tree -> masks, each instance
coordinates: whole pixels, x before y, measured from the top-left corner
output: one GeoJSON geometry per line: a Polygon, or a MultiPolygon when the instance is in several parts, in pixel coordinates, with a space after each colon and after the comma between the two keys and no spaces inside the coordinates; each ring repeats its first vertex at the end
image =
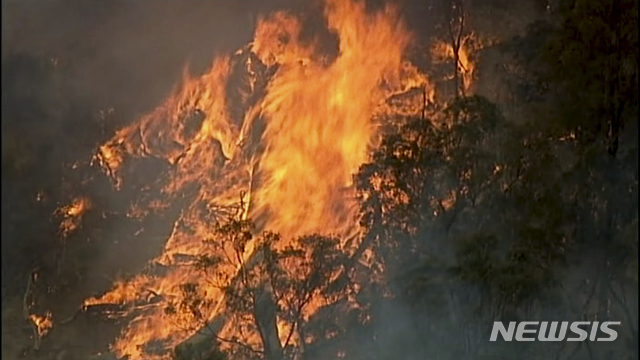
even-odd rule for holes
{"type": "Polygon", "coordinates": [[[428,120],[414,119],[405,124],[396,132],[385,137],[380,147],[374,154],[371,162],[362,166],[356,178],[356,182],[362,202],[361,209],[362,223],[369,231],[365,238],[365,247],[374,243],[382,258],[388,252],[383,248],[412,251],[419,245],[416,240],[428,232],[449,233],[466,209],[476,206],[477,202],[489,188],[497,185],[496,179],[503,173],[495,169],[500,168],[501,154],[492,146],[496,136],[505,125],[496,107],[481,97],[465,97],[457,100],[442,110],[440,118],[428,120]]]}
{"type": "Polygon", "coordinates": [[[453,51],[454,65],[454,96],[457,97],[464,94],[464,86],[461,85],[459,70],[461,64],[460,59],[460,50],[462,45],[465,22],[465,16],[464,1],[459,0],[455,1],[449,0],[444,0],[443,5],[445,21],[447,26],[448,38],[453,51]]]}
{"type": "MultiPolygon", "coordinates": [[[[345,295],[344,287],[336,286],[333,281],[344,268],[346,257],[341,251],[338,239],[316,235],[305,236],[295,239],[285,247],[279,235],[271,232],[264,232],[258,236],[253,235],[254,230],[251,221],[234,216],[217,226],[213,237],[204,241],[210,251],[199,257],[194,270],[203,272],[211,285],[224,292],[227,320],[239,330],[229,339],[215,335],[217,341],[230,345],[232,355],[271,360],[289,358],[297,354],[304,355],[307,341],[305,334],[307,309],[312,306],[327,305],[338,300],[345,295]],[[257,334],[260,340],[258,345],[250,339],[257,334]]],[[[207,328],[209,316],[201,311],[208,307],[195,284],[184,284],[182,298],[168,307],[167,312],[177,318],[186,314],[189,322],[197,327],[207,328]]]]}
{"type": "MultiPolygon", "coordinates": [[[[628,302],[638,284],[625,274],[638,263],[630,255],[638,243],[622,241],[623,228],[630,232],[637,220],[636,190],[638,176],[629,159],[614,160],[577,140],[541,123],[516,126],[505,122],[494,105],[479,97],[457,99],[430,121],[419,119],[410,121],[386,137],[370,162],[362,167],[356,179],[361,198],[362,224],[366,227],[365,246],[370,246],[380,255],[389,285],[427,323],[438,323],[438,332],[457,334],[455,340],[447,337],[428,343],[426,353],[441,353],[454,357],[467,357],[471,354],[499,354],[510,349],[489,347],[483,335],[494,319],[530,319],[559,313],[577,320],[607,314],[630,319],[624,337],[634,339],[638,328],[631,315],[638,312],[628,302]],[[593,309],[594,283],[598,284],[600,309],[593,309]],[[585,263],[598,266],[594,274],[584,269],[585,263]],[[626,284],[613,290],[610,282],[626,284]]],[[[579,347],[567,349],[551,347],[531,350],[537,353],[544,350],[561,357],[566,352],[587,351],[579,347]]],[[[417,324],[415,330],[437,339],[439,335],[428,326],[417,324]]],[[[608,349],[593,346],[587,352],[604,354],[608,349]]]]}
{"type": "Polygon", "coordinates": [[[573,131],[582,142],[589,143],[603,134],[607,140],[607,151],[614,157],[618,150],[620,133],[626,121],[634,121],[637,113],[638,73],[638,64],[637,0],[582,1],[570,0],[559,0],[553,6],[553,16],[550,20],[537,22],[531,25],[526,37],[517,37],[505,47],[515,55],[518,63],[527,73],[527,81],[521,84],[530,87],[527,97],[532,100],[531,93],[541,95],[548,105],[543,116],[548,117],[548,125],[559,125],[565,130],[573,131]]]}

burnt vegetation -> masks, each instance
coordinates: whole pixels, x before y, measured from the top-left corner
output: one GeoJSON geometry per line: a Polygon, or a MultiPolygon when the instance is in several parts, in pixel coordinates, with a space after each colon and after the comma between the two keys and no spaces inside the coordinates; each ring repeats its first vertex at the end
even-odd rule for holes
{"type": "MultiPolygon", "coordinates": [[[[174,360],[289,359],[547,359],[638,359],[638,184],[637,109],[638,91],[637,0],[552,0],[534,2],[539,12],[523,33],[486,48],[506,60],[490,70],[509,95],[498,99],[488,94],[466,93],[456,55],[451,96],[413,117],[396,119],[354,177],[357,192],[362,241],[351,255],[340,250],[344,239],[312,233],[292,240],[289,247],[277,247],[280,234],[257,230],[243,212],[230,212],[215,220],[215,231],[210,239],[201,239],[207,251],[185,263],[225,295],[225,311],[214,319],[202,311],[211,305],[206,293],[195,284],[184,283],[177,298],[165,304],[165,315],[197,335],[172,351],[174,360]],[[492,343],[488,341],[493,321],[621,321],[616,342],[492,343]],[[239,326],[232,338],[223,335],[223,326],[230,323],[239,326]],[[251,257],[244,256],[247,245],[254,249],[251,257]],[[228,269],[237,269],[237,276],[230,278],[228,269]]],[[[65,92],[64,70],[32,55],[2,54],[2,178],[3,182],[2,301],[24,294],[24,286],[35,270],[43,276],[29,293],[56,300],[55,294],[84,286],[91,267],[107,245],[88,240],[89,231],[80,230],[71,241],[55,241],[61,231],[51,217],[58,205],[80,194],[67,184],[99,176],[97,171],[79,174],[68,168],[80,156],[90,160],[94,146],[116,127],[84,105],[81,96],[52,99],[44,94],[65,92]],[[40,127],[40,120],[63,125],[62,118],[85,119],[68,128],[40,127]],[[66,144],[51,143],[63,131],[66,144]]],[[[450,36],[454,50],[459,48],[465,22],[475,9],[504,11],[505,1],[467,2],[439,1],[444,13],[440,29],[450,36]]],[[[82,225],[93,227],[90,234],[113,231],[97,218],[120,219],[137,230],[136,220],[108,212],[116,206],[95,183],[96,200],[82,225]]],[[[44,349],[59,349],[45,342],[57,340],[70,348],[74,341],[53,335],[43,342],[44,349]]],[[[55,310],[70,314],[76,306],[60,305],[55,310]]],[[[202,116],[196,112],[189,121],[200,124],[202,116]]],[[[10,350],[3,330],[3,355],[10,350]]],[[[165,223],[158,232],[160,237],[171,230],[165,223]]],[[[137,253],[155,254],[161,245],[137,253]]],[[[25,356],[46,358],[30,349],[25,356]]],[[[164,214],[153,221],[159,224],[171,215],[164,214]]],[[[75,305],[87,294],[74,295],[75,305]]],[[[242,98],[243,108],[255,99],[242,98]]],[[[160,297],[150,289],[149,299],[160,297]]]]}

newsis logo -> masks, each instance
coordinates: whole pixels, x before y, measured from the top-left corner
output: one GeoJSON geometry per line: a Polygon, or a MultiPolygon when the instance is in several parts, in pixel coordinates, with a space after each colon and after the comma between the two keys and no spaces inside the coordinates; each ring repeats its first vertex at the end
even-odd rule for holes
{"type": "Polygon", "coordinates": [[[613,341],[617,339],[618,333],[609,327],[615,325],[621,325],[620,321],[611,321],[599,323],[598,321],[591,322],[587,321],[580,321],[572,322],[569,327],[569,322],[564,321],[560,323],[556,321],[551,322],[526,321],[518,323],[510,321],[507,329],[502,322],[494,322],[492,331],[490,341],[496,341],[499,333],[505,341],[512,341],[515,334],[515,341],[563,341],[566,337],[566,341],[585,341],[588,337],[590,341],[613,341]],[[598,329],[609,337],[598,337],[598,329]],[[567,335],[567,328],[571,333],[567,335]]]}

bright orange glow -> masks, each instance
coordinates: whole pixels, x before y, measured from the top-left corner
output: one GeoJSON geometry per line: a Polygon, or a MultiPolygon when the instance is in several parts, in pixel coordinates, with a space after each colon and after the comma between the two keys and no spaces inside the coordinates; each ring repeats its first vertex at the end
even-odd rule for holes
{"type": "Polygon", "coordinates": [[[91,208],[92,204],[89,198],[83,197],[78,197],[71,204],[62,207],[56,210],[56,213],[62,217],[62,220],[59,226],[60,232],[63,238],[65,238],[74,231],[78,229],[81,224],[82,218],[85,212],[91,208]]]}
{"type": "MultiPolygon", "coordinates": [[[[470,33],[461,39],[460,47],[458,53],[458,72],[462,80],[462,84],[466,95],[470,95],[475,74],[476,64],[473,59],[474,54],[478,49],[474,48],[479,44],[474,33],[470,33]]],[[[431,53],[436,63],[440,62],[451,61],[455,59],[454,49],[452,44],[444,41],[439,40],[434,42],[431,49],[431,53]]]]}
{"type": "Polygon", "coordinates": [[[41,338],[45,336],[53,326],[52,318],[52,314],[48,311],[44,316],[40,316],[35,314],[30,314],[29,318],[33,323],[36,326],[38,335],[41,338]]]}

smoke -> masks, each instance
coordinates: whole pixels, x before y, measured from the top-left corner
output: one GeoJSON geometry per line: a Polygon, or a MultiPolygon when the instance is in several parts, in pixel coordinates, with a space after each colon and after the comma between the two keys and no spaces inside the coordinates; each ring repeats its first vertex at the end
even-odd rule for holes
{"type": "Polygon", "coordinates": [[[162,1],[153,3],[129,2],[110,2],[53,1],[49,2],[3,2],[4,13],[11,13],[2,24],[3,58],[10,53],[27,53],[42,57],[56,58],[59,63],[71,66],[67,74],[77,94],[83,96],[97,106],[121,106],[132,107],[131,111],[139,111],[156,103],[169,92],[183,66],[188,59],[196,72],[208,66],[214,52],[233,49],[250,38],[253,24],[253,13],[245,11],[256,6],[240,6],[238,2],[226,1],[202,2],[192,1],[180,2],[162,1]]]}

